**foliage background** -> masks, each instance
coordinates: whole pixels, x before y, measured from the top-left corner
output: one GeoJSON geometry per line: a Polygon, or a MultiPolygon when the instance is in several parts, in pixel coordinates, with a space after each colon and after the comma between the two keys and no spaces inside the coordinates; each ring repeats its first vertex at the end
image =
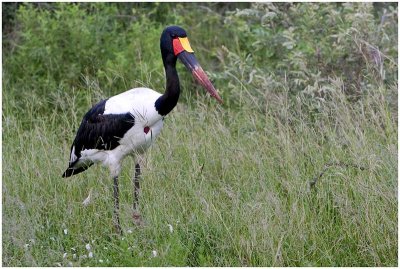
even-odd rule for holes
{"type": "Polygon", "coordinates": [[[397,266],[398,245],[397,184],[398,10],[396,3],[47,3],[3,3],[2,84],[3,170],[2,198],[3,266],[359,266],[397,266]],[[147,224],[137,228],[130,220],[131,187],[130,180],[132,169],[126,163],[121,180],[122,220],[125,232],[124,237],[115,236],[112,227],[112,186],[105,169],[98,167],[66,182],[59,177],[67,165],[70,143],[84,113],[99,100],[137,86],[146,86],[162,92],[165,81],[159,49],[159,36],[164,27],[173,23],[186,29],[197,57],[224,99],[224,106],[219,106],[204,94],[182,67],[178,67],[183,90],[179,104],[168,118],[162,135],[144,160],[141,210],[147,224]],[[90,191],[93,202],[85,208],[81,203],[90,191]],[[309,182],[318,179],[314,186],[309,182]]]}

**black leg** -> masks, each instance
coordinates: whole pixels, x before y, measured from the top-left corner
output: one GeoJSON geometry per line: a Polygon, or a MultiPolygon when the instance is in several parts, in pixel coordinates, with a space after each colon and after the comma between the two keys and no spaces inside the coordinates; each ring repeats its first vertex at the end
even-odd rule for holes
{"type": "Polygon", "coordinates": [[[141,173],[140,169],[140,165],[137,163],[135,166],[134,184],[134,195],[133,210],[136,211],[138,210],[139,204],[139,195],[140,187],[139,178],[141,173]]]}
{"type": "Polygon", "coordinates": [[[116,176],[113,178],[114,182],[113,188],[114,192],[114,224],[117,231],[117,233],[121,234],[122,236],[122,232],[120,224],[119,213],[119,191],[118,180],[118,176],[116,176]]]}
{"type": "Polygon", "coordinates": [[[135,174],[133,179],[134,191],[133,211],[133,222],[137,225],[142,225],[143,223],[141,216],[139,212],[139,199],[140,187],[139,180],[141,172],[140,169],[140,165],[137,163],[135,166],[135,174]]]}

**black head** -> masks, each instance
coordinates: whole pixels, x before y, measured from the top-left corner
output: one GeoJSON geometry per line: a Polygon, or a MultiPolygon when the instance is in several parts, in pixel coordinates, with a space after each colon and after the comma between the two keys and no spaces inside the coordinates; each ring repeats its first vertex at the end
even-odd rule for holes
{"type": "Polygon", "coordinates": [[[178,37],[182,37],[180,38],[187,37],[186,31],[182,28],[178,26],[169,26],[165,28],[162,34],[162,36],[164,35],[168,35],[173,38],[178,37]]]}
{"type": "Polygon", "coordinates": [[[188,39],[185,30],[178,26],[170,26],[165,28],[161,36],[160,41],[160,47],[164,64],[165,67],[170,66],[175,67],[176,61],[178,57],[181,61],[192,74],[197,81],[215,98],[220,102],[223,102],[212,84],[194,56],[194,52],[191,47],[188,39]]]}
{"type": "Polygon", "coordinates": [[[167,60],[173,60],[173,62],[176,62],[176,56],[177,56],[174,52],[174,48],[173,41],[174,39],[183,38],[187,38],[187,35],[184,29],[178,26],[167,26],[162,33],[160,40],[160,47],[161,51],[164,61],[168,58],[171,58],[167,60]],[[173,58],[175,59],[170,59],[173,58]]]}

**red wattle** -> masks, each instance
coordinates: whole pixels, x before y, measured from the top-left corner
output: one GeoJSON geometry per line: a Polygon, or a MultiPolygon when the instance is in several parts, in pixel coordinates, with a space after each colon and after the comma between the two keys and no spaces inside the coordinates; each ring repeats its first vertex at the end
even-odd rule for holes
{"type": "Polygon", "coordinates": [[[176,39],[173,39],[173,43],[174,55],[176,56],[183,51],[184,51],[184,49],[182,45],[181,44],[181,43],[178,38],[174,38],[176,39]]]}

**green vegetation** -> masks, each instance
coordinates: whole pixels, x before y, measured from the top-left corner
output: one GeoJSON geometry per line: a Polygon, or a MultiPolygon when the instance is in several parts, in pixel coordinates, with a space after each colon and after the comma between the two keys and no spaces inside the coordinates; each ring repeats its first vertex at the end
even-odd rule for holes
{"type": "Polygon", "coordinates": [[[398,181],[397,71],[398,4],[340,3],[251,4],[247,3],[84,3],[80,4],[60,3],[3,3],[3,90],[2,99],[3,157],[2,206],[3,266],[343,266],[397,266],[398,246],[398,181]],[[124,236],[117,236],[113,229],[112,183],[106,168],[98,166],[70,179],[60,178],[69,160],[69,148],[84,113],[99,100],[134,87],[145,86],[163,92],[165,83],[159,47],[160,34],[165,25],[177,24],[186,29],[199,61],[211,77],[225,102],[222,106],[205,94],[180,64],[179,68],[183,91],[178,106],[166,119],[164,131],[143,160],[141,211],[146,225],[138,227],[133,224],[131,216],[133,162],[127,158],[121,178],[121,218],[124,236]],[[81,204],[91,191],[92,200],[88,207],[81,204]]]}

